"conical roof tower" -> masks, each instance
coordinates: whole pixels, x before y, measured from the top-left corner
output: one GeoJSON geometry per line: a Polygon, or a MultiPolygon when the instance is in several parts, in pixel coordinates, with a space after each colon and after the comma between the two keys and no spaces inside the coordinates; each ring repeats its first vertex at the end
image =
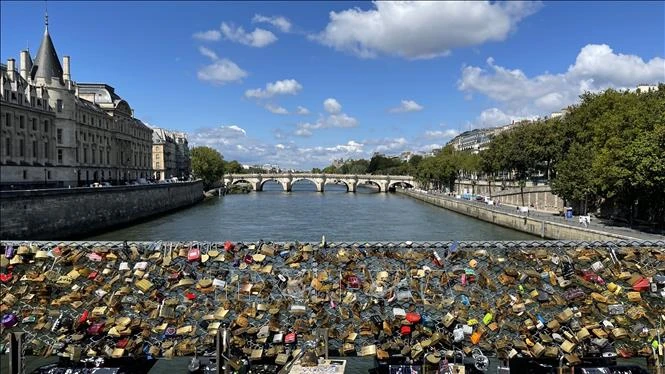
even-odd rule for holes
{"type": "Polygon", "coordinates": [[[31,77],[34,80],[38,78],[41,78],[47,81],[55,77],[62,81],[63,75],[63,70],[53,43],[48,30],[48,14],[45,17],[45,29],[43,37],[32,68],[31,77]]]}

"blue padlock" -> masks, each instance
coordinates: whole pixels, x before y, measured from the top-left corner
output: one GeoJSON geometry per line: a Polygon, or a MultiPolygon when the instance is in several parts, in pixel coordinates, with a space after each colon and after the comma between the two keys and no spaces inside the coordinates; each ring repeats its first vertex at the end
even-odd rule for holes
{"type": "Polygon", "coordinates": [[[9,246],[5,248],[5,254],[6,258],[11,259],[14,257],[15,251],[13,247],[14,246],[9,246]]]}
{"type": "Polygon", "coordinates": [[[461,295],[461,301],[463,305],[468,306],[470,304],[469,299],[466,295],[461,295]]]}
{"type": "Polygon", "coordinates": [[[421,322],[424,327],[433,328],[434,328],[435,324],[433,319],[428,315],[426,314],[422,314],[421,317],[421,322]]]}

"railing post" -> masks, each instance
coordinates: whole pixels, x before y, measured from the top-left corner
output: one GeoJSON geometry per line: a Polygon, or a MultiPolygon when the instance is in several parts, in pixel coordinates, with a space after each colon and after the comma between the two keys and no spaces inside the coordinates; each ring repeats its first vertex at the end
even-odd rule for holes
{"type": "Polygon", "coordinates": [[[10,346],[9,369],[9,374],[21,374],[24,372],[23,367],[23,332],[16,332],[14,333],[9,333],[10,346]]]}

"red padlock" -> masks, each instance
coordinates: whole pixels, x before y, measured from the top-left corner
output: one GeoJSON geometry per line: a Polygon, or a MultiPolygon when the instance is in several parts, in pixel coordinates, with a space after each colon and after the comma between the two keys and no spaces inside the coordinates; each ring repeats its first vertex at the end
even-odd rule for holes
{"type": "Polygon", "coordinates": [[[245,255],[243,260],[244,262],[244,263],[248,264],[252,264],[253,262],[253,258],[252,256],[248,254],[249,255],[245,255]]]}
{"type": "Polygon", "coordinates": [[[96,323],[87,328],[87,333],[90,335],[99,335],[103,332],[105,325],[104,321],[99,323],[96,323]]]}
{"type": "Polygon", "coordinates": [[[86,322],[89,315],[89,314],[88,310],[84,310],[82,314],[79,318],[78,320],[78,324],[81,324],[86,322]]]}
{"type": "Polygon", "coordinates": [[[292,332],[291,332],[287,334],[284,339],[284,343],[289,344],[295,343],[296,341],[296,333],[292,332]]]}
{"type": "Polygon", "coordinates": [[[650,289],[650,284],[647,278],[641,277],[632,287],[634,291],[636,291],[640,292],[647,291],[650,289]]]}
{"type": "Polygon", "coordinates": [[[416,323],[420,322],[421,318],[420,314],[416,312],[408,312],[405,317],[408,322],[412,323],[416,323]]]}
{"type": "Polygon", "coordinates": [[[124,338],[120,340],[116,343],[116,348],[124,348],[128,345],[129,341],[129,339],[128,338],[124,338]]]}
{"type": "Polygon", "coordinates": [[[197,296],[193,293],[189,292],[185,294],[185,297],[189,300],[194,300],[196,297],[197,296]]]}
{"type": "Polygon", "coordinates": [[[361,287],[360,281],[357,276],[351,275],[346,278],[346,285],[348,289],[360,289],[361,287]]]}
{"type": "Polygon", "coordinates": [[[188,252],[188,261],[198,261],[200,258],[200,250],[197,248],[190,248],[188,252]]]}
{"type": "Polygon", "coordinates": [[[88,276],[89,281],[90,280],[94,280],[97,277],[98,273],[97,271],[95,271],[91,272],[88,276]]]}
{"type": "Polygon", "coordinates": [[[460,280],[462,286],[466,286],[467,284],[467,279],[466,274],[462,274],[460,280]]]}
{"type": "Polygon", "coordinates": [[[402,335],[409,335],[411,332],[411,327],[407,325],[402,325],[400,329],[401,336],[402,335]]]}
{"type": "Polygon", "coordinates": [[[10,273],[3,273],[1,274],[0,275],[0,281],[4,283],[10,282],[13,277],[14,276],[10,273]]]}
{"type": "Polygon", "coordinates": [[[232,251],[235,247],[235,245],[229,241],[225,241],[224,246],[225,251],[228,251],[226,252],[232,251]]]}

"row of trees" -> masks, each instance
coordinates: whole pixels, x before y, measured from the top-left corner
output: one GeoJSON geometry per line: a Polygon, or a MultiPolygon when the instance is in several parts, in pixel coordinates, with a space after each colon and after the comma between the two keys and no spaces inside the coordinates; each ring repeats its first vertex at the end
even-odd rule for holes
{"type": "Polygon", "coordinates": [[[323,169],[313,168],[311,173],[342,174],[366,174],[389,175],[414,175],[419,165],[424,158],[419,155],[414,155],[408,161],[404,161],[397,157],[388,157],[380,154],[376,154],[369,160],[362,159],[354,160],[349,160],[337,167],[332,165],[328,166],[323,169]]]}
{"type": "Polygon", "coordinates": [[[665,85],[661,84],[659,90],[645,93],[609,90],[599,93],[584,93],[580,103],[569,108],[565,116],[519,125],[493,138],[488,149],[477,155],[465,152],[457,152],[449,145],[434,157],[423,160],[414,175],[419,180],[437,188],[452,187],[456,180],[467,174],[476,174],[492,183],[500,179],[513,178],[523,188],[527,180],[540,175],[550,183],[554,193],[582,211],[595,210],[606,216],[631,222],[638,218],[661,227],[665,226],[665,85]]]}

